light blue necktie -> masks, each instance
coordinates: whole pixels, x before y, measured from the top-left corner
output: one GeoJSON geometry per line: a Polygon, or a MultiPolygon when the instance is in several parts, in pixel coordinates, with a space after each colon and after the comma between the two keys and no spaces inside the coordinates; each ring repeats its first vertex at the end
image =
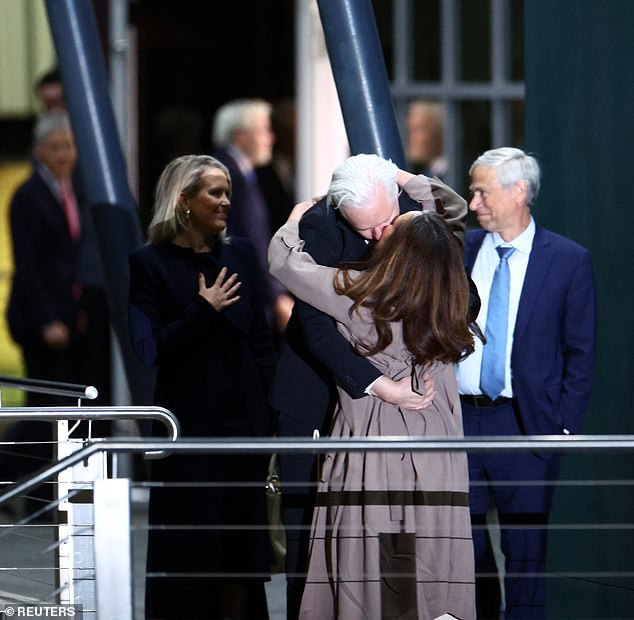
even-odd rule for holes
{"type": "Polygon", "coordinates": [[[505,381],[505,365],[508,324],[509,291],[510,287],[510,275],[508,260],[516,248],[499,246],[496,247],[500,260],[494,274],[489,300],[486,327],[485,331],[486,343],[483,348],[480,385],[483,392],[494,401],[504,389],[505,381]]]}

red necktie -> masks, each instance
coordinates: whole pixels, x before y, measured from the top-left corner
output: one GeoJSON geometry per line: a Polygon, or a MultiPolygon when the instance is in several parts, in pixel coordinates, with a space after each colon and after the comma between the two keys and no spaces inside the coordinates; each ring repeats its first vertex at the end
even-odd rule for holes
{"type": "Polygon", "coordinates": [[[62,205],[64,209],[71,238],[75,241],[79,239],[81,231],[78,209],[73,189],[69,180],[60,181],[60,194],[62,205]]]}

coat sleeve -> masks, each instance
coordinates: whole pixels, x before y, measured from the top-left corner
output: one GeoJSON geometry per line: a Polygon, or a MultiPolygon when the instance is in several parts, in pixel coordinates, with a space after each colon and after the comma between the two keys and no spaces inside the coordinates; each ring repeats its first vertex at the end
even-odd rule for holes
{"type": "MultiPolygon", "coordinates": [[[[300,302],[297,309],[297,314],[304,341],[311,354],[324,365],[352,398],[358,399],[367,395],[364,390],[382,374],[366,358],[358,354],[338,330],[332,317],[318,310],[313,306],[300,302]]],[[[306,213],[299,224],[300,237],[305,241],[304,251],[310,253],[317,264],[333,267],[337,267],[343,258],[345,242],[344,234],[337,225],[331,207],[324,203],[325,211],[318,210],[316,205],[315,209],[306,213]]]]}
{"type": "Polygon", "coordinates": [[[296,297],[340,322],[345,322],[352,302],[349,298],[336,293],[333,284],[337,269],[317,264],[313,258],[305,249],[305,242],[299,238],[298,222],[292,221],[286,223],[274,236],[269,247],[269,268],[272,274],[280,280],[296,297]]]}
{"type": "Polygon", "coordinates": [[[566,293],[563,333],[563,343],[564,365],[561,397],[559,403],[561,420],[564,428],[573,433],[578,433],[581,429],[583,419],[589,403],[595,367],[596,325],[596,295],[594,274],[590,254],[584,250],[574,272],[566,293]]]}
{"type": "MultiPolygon", "coordinates": [[[[293,312],[299,320],[303,338],[308,349],[333,375],[353,399],[366,396],[365,389],[381,375],[374,365],[356,352],[336,327],[335,319],[345,323],[349,317],[348,312],[352,301],[335,293],[333,283],[336,269],[318,265],[308,252],[308,241],[299,239],[297,222],[288,222],[274,237],[269,248],[269,261],[271,272],[299,298],[295,305],[293,312]]],[[[308,237],[318,233],[317,228],[308,230],[308,237]]],[[[321,259],[328,260],[327,256],[321,259]]]]}
{"type": "Polygon", "coordinates": [[[436,210],[442,217],[463,245],[468,210],[466,200],[437,178],[429,178],[423,175],[417,175],[404,185],[403,189],[411,199],[419,203],[422,210],[436,210]]]}

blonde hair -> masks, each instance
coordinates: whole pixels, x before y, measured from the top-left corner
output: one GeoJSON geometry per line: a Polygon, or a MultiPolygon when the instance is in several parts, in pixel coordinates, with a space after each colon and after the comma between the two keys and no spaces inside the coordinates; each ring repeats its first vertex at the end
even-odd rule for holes
{"type": "MultiPolygon", "coordinates": [[[[157,183],[155,194],[155,201],[152,219],[148,227],[148,243],[159,243],[171,240],[183,231],[185,224],[183,211],[179,206],[181,196],[186,199],[191,198],[197,194],[201,186],[201,179],[207,169],[212,168],[220,169],[226,177],[229,184],[229,194],[231,190],[231,179],[230,174],[226,166],[216,158],[206,155],[185,155],[172,160],[164,169],[157,183]]],[[[226,238],[224,232],[219,235],[223,242],[226,238]]]]}

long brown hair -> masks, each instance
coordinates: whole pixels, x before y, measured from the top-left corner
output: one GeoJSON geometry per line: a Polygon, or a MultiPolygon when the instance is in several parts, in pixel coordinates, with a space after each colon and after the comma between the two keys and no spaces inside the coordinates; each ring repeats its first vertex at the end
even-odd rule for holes
{"type": "Polygon", "coordinates": [[[391,235],[381,243],[363,263],[342,266],[335,279],[335,291],[351,298],[354,302],[351,313],[363,307],[371,310],[378,336],[376,343],[363,343],[363,354],[372,355],[386,348],[392,341],[391,322],[401,321],[405,344],[417,363],[426,364],[435,361],[455,364],[473,351],[473,337],[468,327],[469,290],[460,244],[440,216],[434,213],[424,212],[396,225],[391,235]],[[350,268],[361,270],[360,276],[351,277],[350,268]]]}

